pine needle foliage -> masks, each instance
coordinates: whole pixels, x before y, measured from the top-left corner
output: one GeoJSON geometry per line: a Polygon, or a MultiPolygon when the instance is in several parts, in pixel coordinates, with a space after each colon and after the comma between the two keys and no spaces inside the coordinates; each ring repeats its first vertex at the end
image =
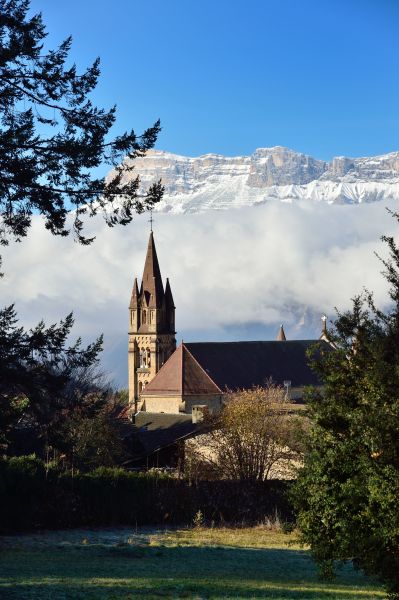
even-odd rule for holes
{"type": "Polygon", "coordinates": [[[376,576],[385,584],[392,598],[399,598],[399,249],[393,237],[383,237],[390,251],[390,257],[384,261],[384,276],[390,284],[391,308],[385,313],[376,307],[371,293],[365,292],[354,299],[351,310],[338,316],[329,334],[337,349],[333,352],[314,354],[313,365],[326,385],[323,393],[310,392],[308,399],[312,424],[304,466],[295,485],[293,497],[299,515],[298,519],[303,541],[310,544],[314,556],[325,575],[332,575],[335,561],[353,560],[354,564],[369,574],[376,576]]]}
{"type": "Polygon", "coordinates": [[[13,239],[18,241],[27,235],[33,214],[44,216],[46,228],[54,235],[66,236],[69,232],[67,220],[70,209],[74,211],[73,231],[77,242],[87,245],[95,239],[84,236],[84,217],[102,212],[109,226],[129,224],[135,214],[149,209],[161,198],[163,190],[160,182],[154,184],[144,193],[140,193],[140,177],[127,176],[134,168],[131,161],[123,161],[124,156],[130,159],[143,156],[154,144],[161,127],[158,120],[140,136],[132,130],[113,138],[107,137],[116,117],[116,106],[108,110],[95,106],[90,98],[100,76],[100,62],[98,58],[82,74],[69,59],[72,40],[70,36],[54,50],[46,50],[44,44],[47,33],[40,14],[29,16],[30,0],[0,0],[0,244],[6,245],[13,239]],[[113,174],[105,180],[93,176],[93,169],[106,164],[114,166],[113,174]]]}
{"type": "Polygon", "coordinates": [[[55,424],[65,420],[65,411],[75,400],[77,393],[70,393],[71,383],[76,377],[77,372],[82,379],[82,375],[98,363],[98,356],[102,349],[102,336],[84,348],[80,338],[73,345],[67,345],[73,324],[73,317],[71,313],[58,324],[48,326],[42,321],[34,328],[27,330],[20,326],[13,305],[0,310],[0,445],[6,451],[11,434],[21,428],[26,420],[38,432],[36,436],[46,438],[50,435],[55,435],[55,424]]]}

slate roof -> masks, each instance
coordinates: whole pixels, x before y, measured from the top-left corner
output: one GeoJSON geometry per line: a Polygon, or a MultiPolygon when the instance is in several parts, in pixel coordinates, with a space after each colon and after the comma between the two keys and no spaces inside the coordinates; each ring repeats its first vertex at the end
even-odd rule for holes
{"type": "Polygon", "coordinates": [[[221,390],[210,377],[189,351],[183,342],[161,368],[156,375],[140,394],[143,396],[148,396],[161,394],[166,395],[177,395],[182,396],[196,394],[220,394],[221,390]]]}
{"type": "MultiPolygon", "coordinates": [[[[321,385],[319,379],[309,366],[306,351],[315,344],[316,340],[295,340],[293,341],[257,341],[235,342],[208,342],[186,343],[185,346],[216,384],[223,390],[227,388],[233,390],[250,388],[254,386],[262,386],[270,377],[275,384],[283,385],[284,380],[291,380],[291,387],[300,387],[306,385],[321,385]]],[[[328,351],[333,350],[327,342],[320,342],[323,348],[328,351]]]]}
{"type": "Polygon", "coordinates": [[[190,437],[198,431],[201,425],[193,423],[191,415],[178,414],[156,413],[139,412],[135,414],[134,425],[134,429],[140,442],[141,450],[139,454],[147,456],[162,448],[172,445],[179,440],[190,437]]]}

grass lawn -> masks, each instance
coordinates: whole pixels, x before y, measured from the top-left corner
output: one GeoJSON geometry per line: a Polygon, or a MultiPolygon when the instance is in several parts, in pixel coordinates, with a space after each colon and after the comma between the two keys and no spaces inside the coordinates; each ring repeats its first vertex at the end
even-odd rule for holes
{"type": "Polygon", "coordinates": [[[173,598],[209,599],[230,598],[290,600],[375,599],[384,597],[381,588],[358,574],[348,565],[341,569],[337,578],[332,583],[321,582],[308,552],[295,544],[295,536],[271,531],[259,527],[250,529],[208,528],[166,531],[145,529],[82,530],[50,532],[25,536],[0,537],[0,600],[117,600],[173,598]]]}

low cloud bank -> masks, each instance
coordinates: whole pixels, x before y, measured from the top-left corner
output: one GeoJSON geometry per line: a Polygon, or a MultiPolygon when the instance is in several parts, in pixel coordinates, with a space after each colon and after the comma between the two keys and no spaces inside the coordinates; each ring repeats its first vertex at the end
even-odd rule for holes
{"type": "MultiPolygon", "coordinates": [[[[319,334],[321,313],[334,316],[334,306],[343,311],[350,306],[350,299],[365,287],[374,291],[377,304],[383,307],[387,302],[387,285],[381,274],[382,266],[374,252],[386,257],[386,249],[379,239],[382,234],[397,235],[399,226],[380,203],[342,206],[304,203],[292,204],[273,202],[262,206],[226,211],[213,211],[192,215],[155,214],[154,231],[162,275],[170,279],[177,309],[176,318],[179,339],[266,339],[283,322],[290,337],[309,337],[319,334]]],[[[127,310],[134,276],[141,277],[149,232],[148,215],[141,215],[127,228],[109,229],[100,217],[90,221],[90,227],[98,237],[91,247],[81,247],[70,239],[52,237],[44,228],[40,218],[35,219],[29,237],[20,244],[13,244],[2,252],[6,277],[1,281],[3,305],[14,302],[23,324],[30,327],[43,317],[47,323],[57,321],[73,309],[76,320],[75,333],[89,340],[104,332],[106,343],[103,366],[113,374],[117,383],[126,384],[127,310]]]]}

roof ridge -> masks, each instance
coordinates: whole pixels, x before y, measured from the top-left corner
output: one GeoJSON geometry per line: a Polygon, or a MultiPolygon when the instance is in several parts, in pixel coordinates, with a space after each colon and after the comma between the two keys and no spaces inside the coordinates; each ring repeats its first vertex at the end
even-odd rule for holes
{"type": "MultiPolygon", "coordinates": [[[[275,344],[280,340],[236,340],[234,341],[213,341],[187,342],[188,345],[204,345],[206,344],[211,345],[232,344],[230,345],[239,344],[252,344],[256,343],[265,344],[275,344]]],[[[305,339],[295,339],[285,340],[287,344],[301,342],[312,342],[316,343],[320,341],[318,338],[307,338],[305,339]]]]}

